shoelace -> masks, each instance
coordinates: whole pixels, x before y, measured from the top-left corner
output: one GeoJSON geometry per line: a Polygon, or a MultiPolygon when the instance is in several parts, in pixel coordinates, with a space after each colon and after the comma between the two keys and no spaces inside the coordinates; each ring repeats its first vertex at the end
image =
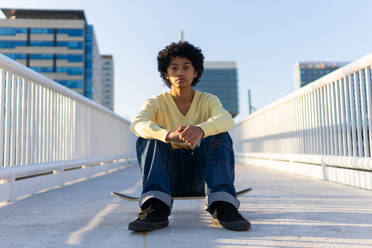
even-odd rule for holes
{"type": "Polygon", "coordinates": [[[138,214],[138,218],[140,219],[144,219],[145,218],[155,210],[150,207],[149,207],[143,210],[138,214]]]}

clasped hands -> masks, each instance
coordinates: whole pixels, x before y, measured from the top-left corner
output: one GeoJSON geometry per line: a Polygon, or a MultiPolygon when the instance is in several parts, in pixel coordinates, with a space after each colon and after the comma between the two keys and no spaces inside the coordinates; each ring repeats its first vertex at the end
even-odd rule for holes
{"type": "Polygon", "coordinates": [[[169,142],[170,141],[177,143],[185,143],[193,148],[195,148],[195,147],[201,138],[202,139],[204,136],[204,131],[198,126],[186,125],[182,125],[184,126],[180,126],[177,130],[168,132],[166,138],[169,142]]]}

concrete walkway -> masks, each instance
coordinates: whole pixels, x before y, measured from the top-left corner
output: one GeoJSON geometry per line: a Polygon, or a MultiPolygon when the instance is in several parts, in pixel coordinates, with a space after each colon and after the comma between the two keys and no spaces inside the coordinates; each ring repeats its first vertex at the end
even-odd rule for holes
{"type": "Polygon", "coordinates": [[[136,217],[137,203],[119,200],[109,195],[112,190],[135,194],[140,191],[139,172],[137,166],[127,168],[118,172],[34,195],[0,208],[0,248],[21,247],[36,248],[63,247],[96,247],[100,248],[115,247],[194,247],[304,247],[372,247],[372,192],[364,190],[263,168],[251,166],[237,165],[237,189],[251,186],[254,190],[241,199],[241,213],[252,222],[252,229],[248,232],[234,232],[212,226],[210,215],[203,210],[204,200],[176,201],[170,220],[170,227],[145,234],[133,233],[127,230],[128,223],[136,217]]]}

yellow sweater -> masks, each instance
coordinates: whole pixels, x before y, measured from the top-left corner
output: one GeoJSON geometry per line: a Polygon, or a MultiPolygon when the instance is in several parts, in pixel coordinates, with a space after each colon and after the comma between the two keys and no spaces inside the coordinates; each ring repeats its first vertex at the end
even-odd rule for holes
{"type": "MultiPolygon", "coordinates": [[[[212,94],[204,92],[195,91],[195,93],[189,109],[186,115],[183,115],[179,110],[169,91],[159,95],[148,99],[143,105],[139,113],[133,119],[130,129],[138,136],[147,139],[157,139],[166,143],[166,136],[169,131],[175,131],[179,126],[186,125],[192,125],[201,127],[204,132],[204,137],[218,134],[229,130],[234,126],[234,122],[229,112],[226,111],[217,97],[212,94]]],[[[191,149],[187,144],[183,143],[180,144],[171,142],[172,148],[176,149],[180,148],[191,149]]]]}

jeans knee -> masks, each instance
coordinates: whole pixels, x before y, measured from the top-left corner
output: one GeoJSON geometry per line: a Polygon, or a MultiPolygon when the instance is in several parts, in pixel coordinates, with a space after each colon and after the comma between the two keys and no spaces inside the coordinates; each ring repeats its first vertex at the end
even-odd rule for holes
{"type": "Polygon", "coordinates": [[[210,141],[210,145],[213,149],[213,147],[218,147],[222,146],[229,147],[231,150],[232,148],[232,140],[228,132],[224,132],[213,136],[212,135],[210,141]]]}
{"type": "Polygon", "coordinates": [[[137,152],[142,153],[145,151],[153,150],[154,149],[163,151],[164,150],[168,150],[169,146],[169,144],[168,144],[156,139],[147,139],[140,137],[138,137],[136,142],[136,146],[137,152]]]}

